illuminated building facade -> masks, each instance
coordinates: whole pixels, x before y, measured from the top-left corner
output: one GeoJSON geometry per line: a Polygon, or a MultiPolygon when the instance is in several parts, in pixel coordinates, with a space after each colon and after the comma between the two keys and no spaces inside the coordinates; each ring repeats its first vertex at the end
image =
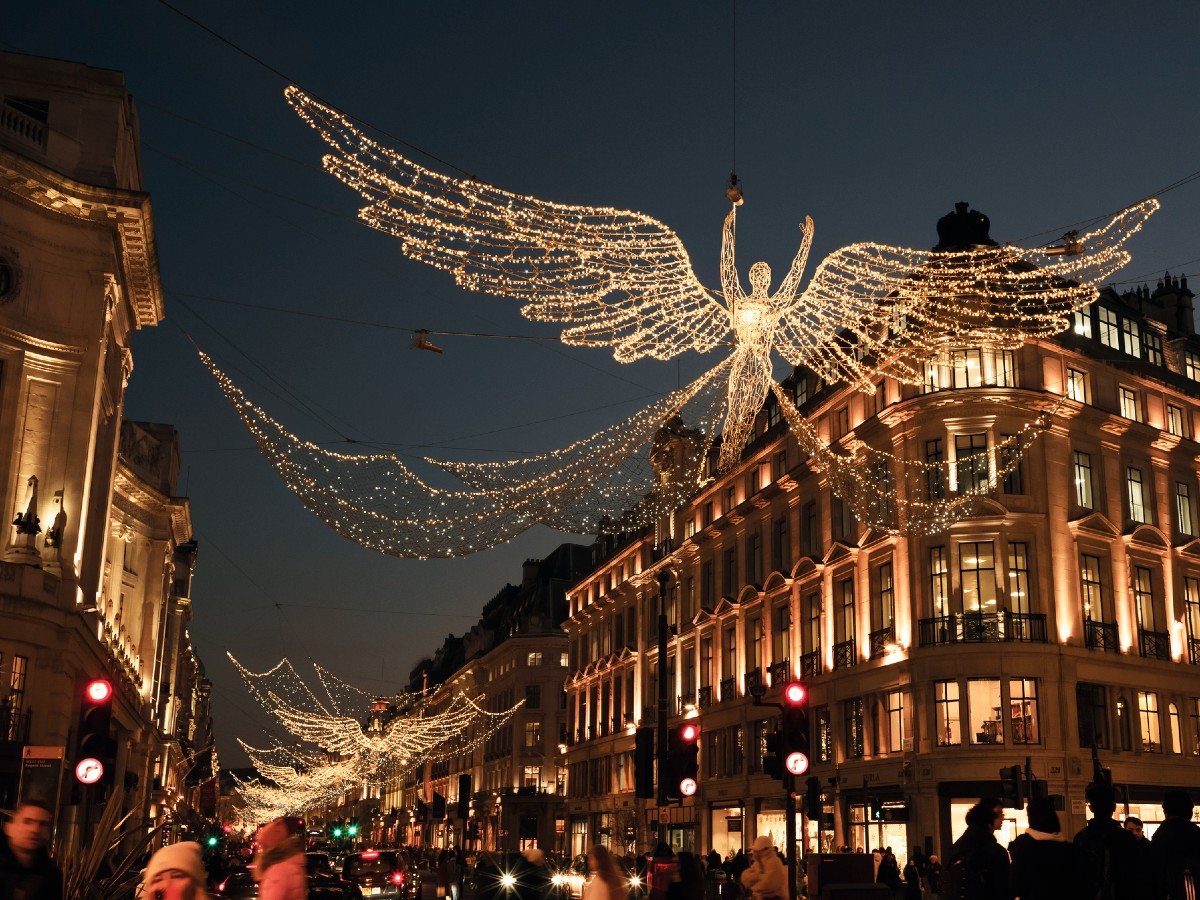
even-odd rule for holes
{"type": "Polygon", "coordinates": [[[127,807],[140,797],[145,819],[172,824],[172,811],[185,812],[188,776],[196,777],[197,752],[211,743],[206,681],[187,640],[191,567],[194,561],[189,504],[174,494],[178,475],[178,436],[170,426],[128,422],[123,419],[124,391],[132,370],[131,332],[156,325],[163,314],[151,204],[142,189],[136,113],[120,73],[68,62],[0,52],[0,407],[5,425],[0,431],[0,495],[8,527],[0,549],[0,807],[12,808],[24,747],[60,748],[66,761],[57,832],[64,850],[78,845],[99,805],[74,802],[73,760],[84,685],[101,676],[113,685],[112,735],[117,747],[114,784],[125,789],[127,807]]]}
{"type": "MultiPolygon", "coordinates": [[[[1013,350],[955,347],[927,366],[926,384],[914,388],[882,380],[873,396],[823,387],[801,369],[783,383],[805,415],[832,444],[861,440],[904,459],[949,465],[897,483],[932,500],[979,487],[988,491],[972,514],[940,533],[908,537],[862,526],[795,445],[771,398],[738,467],[714,480],[652,532],[599,539],[595,569],[568,592],[568,829],[573,853],[598,840],[626,853],[653,847],[660,820],[655,802],[634,799],[634,728],[655,723],[657,679],[665,670],[672,723],[693,714],[701,727],[700,788],[695,796],[662,811],[661,832],[675,847],[725,855],[764,834],[784,843],[784,790],[760,769],[776,709],[754,705],[749,689],[761,683],[767,703],[779,703],[780,685],[797,678],[809,686],[811,767],[799,780],[799,837],[806,848],[891,846],[902,859],[913,845],[942,855],[964,828],[964,812],[977,798],[1001,793],[1000,769],[1030,760],[1035,777],[1065,799],[1064,829],[1082,828],[1093,741],[1134,813],[1154,829],[1164,789],[1200,783],[1200,443],[1200,352],[1187,280],[1166,276],[1155,290],[1104,291],[1064,335],[1013,350]],[[996,446],[1029,423],[1031,409],[1053,412],[1050,425],[1007,475],[996,446]],[[658,575],[670,573],[665,599],[670,633],[665,667],[657,659],[658,575]],[[805,815],[807,779],[815,777],[821,815],[805,815]]],[[[1003,840],[1024,828],[1023,811],[1012,810],[1003,840]]],[[[681,430],[664,442],[689,440],[681,430]]]]}

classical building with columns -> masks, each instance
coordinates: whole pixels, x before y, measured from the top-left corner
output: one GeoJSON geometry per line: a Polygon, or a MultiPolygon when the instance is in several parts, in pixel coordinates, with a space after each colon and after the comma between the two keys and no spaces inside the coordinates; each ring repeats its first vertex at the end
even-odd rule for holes
{"type": "MultiPolygon", "coordinates": [[[[1010,350],[953,346],[928,364],[920,387],[883,379],[872,396],[822,384],[799,368],[782,385],[802,413],[834,447],[860,441],[892,453],[893,500],[952,498],[974,487],[987,491],[968,516],[941,530],[905,536],[861,524],[793,438],[772,396],[740,461],[648,531],[600,538],[597,567],[568,592],[568,829],[573,853],[598,840],[624,851],[643,851],[661,837],[677,848],[727,855],[765,834],[782,846],[786,832],[784,786],[761,771],[777,709],[753,702],[752,688],[765,687],[764,704],[779,703],[782,684],[799,679],[809,688],[811,766],[798,780],[797,832],[802,850],[891,846],[903,860],[914,845],[942,855],[964,828],[963,814],[979,797],[1002,794],[1001,768],[1027,765],[1049,794],[1062,796],[1064,828],[1072,833],[1085,824],[1084,788],[1093,776],[1092,745],[1120,788],[1122,814],[1137,814],[1154,830],[1164,789],[1200,785],[1200,363],[1188,282],[1168,275],[1154,289],[1104,290],[1063,335],[1010,350]],[[635,798],[634,731],[655,722],[658,677],[667,678],[670,726],[689,716],[700,725],[700,780],[696,796],[664,808],[635,798]],[[665,667],[658,658],[659,575],[665,573],[669,635],[665,667]],[[1041,414],[1049,423],[1018,459],[1008,448],[1041,414]],[[934,464],[915,476],[905,461],[934,464]]],[[[695,436],[679,425],[661,434],[659,464],[686,453],[695,436]]],[[[1024,812],[1010,809],[1002,844],[1025,827],[1024,812]]]]}
{"type": "Polygon", "coordinates": [[[0,496],[9,527],[0,546],[0,808],[15,802],[23,757],[32,748],[60,749],[66,769],[59,801],[58,833],[65,849],[77,843],[100,808],[97,801],[75,802],[73,770],[84,685],[101,676],[115,687],[112,726],[117,749],[115,785],[150,825],[188,815],[179,804],[204,742],[211,743],[206,681],[187,639],[191,573],[195,557],[188,500],[177,496],[179,438],[172,427],[124,420],[124,392],[133,367],[129,336],[134,329],[155,326],[164,315],[151,202],[142,189],[136,112],[120,73],[69,62],[0,52],[0,422],[0,496]]]}

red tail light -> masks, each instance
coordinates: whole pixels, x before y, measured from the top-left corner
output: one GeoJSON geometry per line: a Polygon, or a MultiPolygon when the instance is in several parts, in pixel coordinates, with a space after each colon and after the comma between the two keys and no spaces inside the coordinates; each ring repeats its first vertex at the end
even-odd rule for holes
{"type": "Polygon", "coordinates": [[[402,885],[404,881],[404,872],[394,872],[392,876],[392,882],[397,885],[402,885]]]}

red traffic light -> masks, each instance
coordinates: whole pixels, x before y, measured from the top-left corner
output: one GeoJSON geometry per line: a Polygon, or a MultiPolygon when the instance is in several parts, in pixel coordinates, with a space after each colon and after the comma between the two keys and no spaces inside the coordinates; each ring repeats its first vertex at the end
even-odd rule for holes
{"type": "Polygon", "coordinates": [[[679,792],[681,796],[686,797],[693,796],[697,790],[697,783],[695,779],[688,777],[681,780],[679,786],[679,792]]]}
{"type": "Polygon", "coordinates": [[[687,742],[691,742],[698,739],[699,731],[699,726],[693,723],[686,723],[681,727],[679,732],[681,739],[687,742]]]}
{"type": "Polygon", "coordinates": [[[94,703],[101,703],[107,701],[112,696],[113,690],[111,683],[104,679],[98,678],[89,682],[85,689],[85,694],[88,700],[94,703]]]}
{"type": "Polygon", "coordinates": [[[785,766],[788,772],[794,775],[802,775],[809,769],[809,761],[806,754],[797,751],[788,754],[785,760],[785,766]]]}
{"type": "Polygon", "coordinates": [[[803,703],[805,701],[807,692],[804,686],[797,682],[792,682],[785,687],[784,694],[784,698],[789,704],[796,705],[803,703]]]}

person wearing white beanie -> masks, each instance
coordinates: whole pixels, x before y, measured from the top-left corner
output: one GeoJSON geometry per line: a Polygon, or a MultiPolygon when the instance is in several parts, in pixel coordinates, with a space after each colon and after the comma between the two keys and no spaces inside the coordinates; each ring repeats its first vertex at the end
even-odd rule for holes
{"type": "Polygon", "coordinates": [[[192,840],[161,847],[151,858],[143,874],[143,899],[148,900],[202,900],[205,893],[206,874],[202,862],[202,853],[200,845],[192,840]]]}

